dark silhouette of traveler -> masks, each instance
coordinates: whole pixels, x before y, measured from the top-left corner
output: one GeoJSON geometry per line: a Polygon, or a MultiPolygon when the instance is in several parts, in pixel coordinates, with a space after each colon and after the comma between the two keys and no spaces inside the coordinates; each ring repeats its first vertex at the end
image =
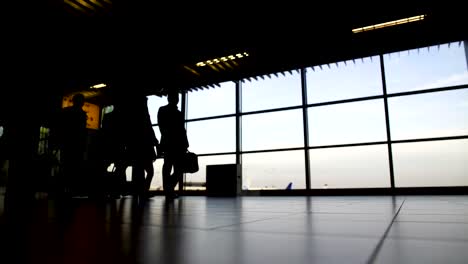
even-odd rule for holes
{"type": "Polygon", "coordinates": [[[187,151],[189,145],[184,124],[184,116],[177,106],[179,99],[178,91],[169,91],[167,96],[168,104],[159,108],[158,114],[158,123],[161,134],[160,150],[164,157],[164,162],[162,171],[163,177],[163,187],[165,192],[166,198],[170,199],[177,198],[178,195],[175,193],[174,189],[178,182],[182,181],[183,173],[183,161],[184,155],[187,151]]]}
{"type": "Polygon", "coordinates": [[[107,190],[107,194],[112,198],[118,198],[126,193],[125,185],[126,181],[126,176],[125,174],[128,163],[125,156],[125,144],[124,140],[126,127],[125,124],[125,117],[123,110],[122,103],[118,99],[113,101],[113,111],[104,115],[100,132],[100,138],[102,161],[102,168],[104,171],[104,184],[103,188],[107,190]],[[113,163],[113,173],[107,173],[107,168],[113,163]]]}
{"type": "Polygon", "coordinates": [[[143,198],[148,195],[148,193],[154,173],[153,162],[157,159],[156,150],[159,146],[159,142],[156,137],[152,126],[147,104],[147,96],[142,96],[132,95],[133,98],[127,98],[129,102],[128,109],[124,110],[127,117],[125,118],[127,127],[124,142],[126,149],[126,155],[129,165],[133,166],[132,176],[133,194],[137,196],[137,198],[143,198]]]}
{"type": "Polygon", "coordinates": [[[64,194],[68,196],[72,194],[76,187],[81,173],[83,173],[87,140],[87,127],[86,129],[87,114],[82,108],[84,105],[85,98],[83,94],[78,93],[72,97],[73,105],[62,110],[58,126],[58,142],[60,150],[60,157],[62,165],[62,172],[63,180],[62,182],[64,194]]]}

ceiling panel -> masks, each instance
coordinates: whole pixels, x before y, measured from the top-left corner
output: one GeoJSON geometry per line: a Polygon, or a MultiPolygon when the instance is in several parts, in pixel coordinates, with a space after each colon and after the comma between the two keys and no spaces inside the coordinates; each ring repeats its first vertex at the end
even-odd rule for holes
{"type": "Polygon", "coordinates": [[[52,83],[50,92],[61,93],[65,90],[78,90],[98,82],[116,83],[123,80],[134,86],[133,90],[149,94],[159,93],[163,89],[186,89],[236,79],[381,53],[465,38],[467,33],[464,27],[459,24],[463,19],[460,9],[455,6],[434,5],[417,6],[390,4],[373,5],[354,3],[344,6],[320,6],[304,2],[294,5],[290,3],[262,5],[255,7],[238,3],[209,7],[194,3],[187,5],[123,0],[119,1],[105,0],[72,0],[58,1],[50,0],[33,17],[38,18],[23,32],[11,29],[12,33],[21,36],[20,45],[11,44],[12,51],[5,55],[21,69],[20,75],[40,75],[42,80],[52,83]],[[424,13],[429,15],[424,22],[353,35],[351,29],[424,13]],[[197,68],[196,63],[248,51],[249,58],[228,63],[232,66],[220,64],[215,67],[197,68]]]}

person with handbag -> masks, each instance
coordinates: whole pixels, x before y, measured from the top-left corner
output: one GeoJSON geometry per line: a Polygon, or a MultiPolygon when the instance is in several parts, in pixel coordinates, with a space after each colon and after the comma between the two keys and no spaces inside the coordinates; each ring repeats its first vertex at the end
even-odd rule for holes
{"type": "Polygon", "coordinates": [[[123,98],[121,98],[112,93],[113,105],[113,110],[109,113],[104,114],[100,131],[101,161],[101,168],[104,172],[106,184],[102,186],[111,198],[118,198],[127,193],[126,186],[126,170],[129,165],[127,163],[125,154],[125,138],[126,134],[125,117],[122,105],[123,98]],[[113,168],[110,174],[107,170],[111,164],[113,164],[113,168]]]}
{"type": "Polygon", "coordinates": [[[174,190],[178,182],[183,180],[184,166],[184,157],[187,152],[189,145],[185,128],[185,122],[183,113],[178,109],[177,105],[179,101],[179,93],[175,90],[171,90],[167,96],[168,104],[159,108],[158,113],[158,123],[161,134],[160,144],[159,149],[164,157],[164,162],[162,170],[163,180],[163,186],[166,198],[170,200],[178,197],[174,190]]]}

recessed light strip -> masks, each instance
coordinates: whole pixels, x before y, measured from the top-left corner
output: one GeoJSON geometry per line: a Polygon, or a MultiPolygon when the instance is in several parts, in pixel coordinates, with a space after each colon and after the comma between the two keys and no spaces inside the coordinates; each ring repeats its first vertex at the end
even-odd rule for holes
{"type": "Polygon", "coordinates": [[[364,27],[357,28],[352,30],[353,33],[359,33],[372,30],[384,28],[386,27],[399,25],[414,22],[423,20],[428,15],[417,15],[419,16],[415,16],[407,18],[391,21],[364,27]]]}
{"type": "Polygon", "coordinates": [[[246,52],[242,52],[244,53],[238,53],[234,55],[230,55],[218,58],[216,58],[200,62],[196,63],[196,66],[199,67],[210,66],[214,64],[220,64],[225,63],[229,61],[235,61],[233,60],[244,58],[249,56],[250,55],[246,52]]]}
{"type": "Polygon", "coordinates": [[[95,89],[103,88],[107,86],[106,84],[102,83],[101,84],[97,84],[90,87],[90,88],[95,89]]]}

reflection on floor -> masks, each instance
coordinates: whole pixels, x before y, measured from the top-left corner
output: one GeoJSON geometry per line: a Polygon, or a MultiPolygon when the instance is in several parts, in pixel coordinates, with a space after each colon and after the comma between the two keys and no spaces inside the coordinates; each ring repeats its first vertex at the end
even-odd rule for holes
{"type": "Polygon", "coordinates": [[[141,204],[129,197],[113,201],[100,202],[83,199],[74,199],[65,203],[41,200],[31,209],[17,217],[2,213],[0,224],[0,253],[1,263],[215,263],[406,263],[465,263],[468,258],[468,200],[466,196],[410,196],[294,197],[249,197],[225,198],[186,196],[167,203],[163,197],[156,196],[141,204]]]}

